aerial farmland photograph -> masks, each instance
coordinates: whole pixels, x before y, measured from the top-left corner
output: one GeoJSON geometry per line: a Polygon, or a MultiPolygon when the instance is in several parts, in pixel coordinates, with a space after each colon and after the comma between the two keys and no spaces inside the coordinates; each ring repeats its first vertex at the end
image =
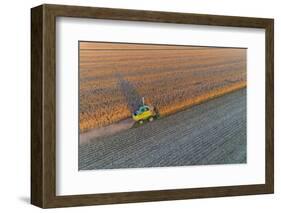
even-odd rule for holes
{"type": "Polygon", "coordinates": [[[219,165],[228,164],[247,164],[247,48],[154,44],[120,43],[107,42],[79,41],[79,135],[78,170],[95,170],[164,167],[193,166],[219,165]]]}

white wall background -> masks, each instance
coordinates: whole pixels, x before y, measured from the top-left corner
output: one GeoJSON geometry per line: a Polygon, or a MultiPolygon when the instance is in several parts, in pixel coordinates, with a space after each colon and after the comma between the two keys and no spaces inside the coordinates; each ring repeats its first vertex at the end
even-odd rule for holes
{"type": "Polygon", "coordinates": [[[30,8],[43,3],[65,4],[91,6],[137,9],[197,13],[260,17],[275,18],[275,151],[275,195],[264,195],[190,200],[116,205],[89,207],[84,207],[53,209],[48,212],[94,212],[144,212],[151,211],[174,212],[225,212],[229,213],[262,211],[271,212],[277,212],[280,205],[281,191],[280,179],[281,173],[280,167],[281,153],[279,144],[281,137],[281,98],[280,94],[281,86],[280,63],[277,59],[281,57],[280,41],[281,17],[279,1],[273,0],[253,1],[237,0],[233,1],[221,0],[169,0],[165,1],[157,0],[121,0],[117,1],[111,0],[81,1],[70,0],[50,1],[29,0],[23,1],[10,0],[1,2],[0,11],[0,23],[1,29],[0,38],[0,96],[1,103],[0,108],[0,129],[1,137],[0,160],[1,167],[0,180],[0,212],[7,212],[18,210],[22,212],[38,212],[43,210],[29,205],[30,179],[30,59],[30,8]]]}

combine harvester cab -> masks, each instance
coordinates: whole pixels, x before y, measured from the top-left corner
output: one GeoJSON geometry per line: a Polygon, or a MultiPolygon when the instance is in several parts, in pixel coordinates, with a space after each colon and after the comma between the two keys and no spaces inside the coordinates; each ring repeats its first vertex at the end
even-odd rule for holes
{"type": "Polygon", "coordinates": [[[142,124],[146,121],[152,122],[150,121],[152,121],[158,117],[158,114],[153,106],[151,106],[144,104],[144,98],[142,99],[143,103],[138,109],[138,110],[135,111],[132,116],[134,121],[135,121],[140,124],[142,124]]]}

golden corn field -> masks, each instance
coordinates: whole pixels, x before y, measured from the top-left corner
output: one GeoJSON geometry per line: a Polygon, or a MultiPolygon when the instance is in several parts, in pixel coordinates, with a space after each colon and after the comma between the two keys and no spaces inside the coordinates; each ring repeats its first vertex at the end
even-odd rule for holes
{"type": "Polygon", "coordinates": [[[164,116],[210,99],[241,88],[246,87],[246,49],[240,48],[222,48],[162,45],[146,45],[92,42],[79,42],[80,65],[80,131],[85,132],[93,128],[102,127],[122,120],[130,117],[132,113],[138,106],[141,102],[141,97],[144,97],[146,103],[154,106],[158,109],[160,116],[164,116]]]}

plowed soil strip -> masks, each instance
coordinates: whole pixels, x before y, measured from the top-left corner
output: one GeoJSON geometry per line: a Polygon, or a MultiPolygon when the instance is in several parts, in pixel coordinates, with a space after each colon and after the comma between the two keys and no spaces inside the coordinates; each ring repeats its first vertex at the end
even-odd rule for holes
{"type": "Polygon", "coordinates": [[[79,170],[106,169],[131,168],[156,167],[220,164],[229,164],[246,163],[246,89],[242,89],[217,98],[172,115],[144,125],[138,128],[132,128],[111,136],[93,139],[88,143],[79,145],[79,170]]]}

